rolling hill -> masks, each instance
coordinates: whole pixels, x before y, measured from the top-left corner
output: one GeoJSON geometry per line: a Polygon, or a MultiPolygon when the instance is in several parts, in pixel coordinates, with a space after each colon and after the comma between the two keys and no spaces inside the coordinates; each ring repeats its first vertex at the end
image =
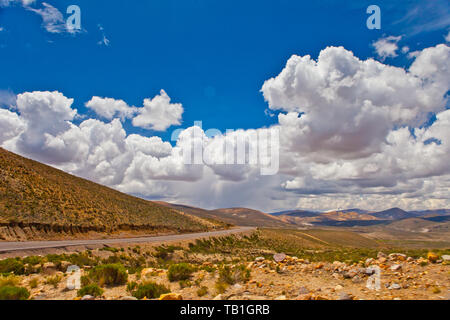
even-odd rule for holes
{"type": "Polygon", "coordinates": [[[286,227],[290,225],[279,218],[266,213],[260,211],[247,208],[224,208],[210,211],[219,219],[231,223],[238,225],[245,226],[273,227],[286,227]]]}
{"type": "Polygon", "coordinates": [[[269,214],[256,210],[245,208],[229,208],[209,210],[183,205],[164,202],[157,202],[157,203],[177,210],[192,215],[205,219],[210,219],[216,221],[220,221],[227,226],[234,225],[264,227],[287,227],[291,225],[282,220],[269,214]]]}
{"type": "Polygon", "coordinates": [[[397,220],[411,218],[415,217],[415,215],[403,210],[399,208],[392,208],[390,209],[378,212],[372,213],[370,215],[377,218],[377,219],[388,220],[397,220]]]}
{"type": "Polygon", "coordinates": [[[125,194],[112,189],[72,175],[35,161],[24,158],[0,148],[0,238],[5,240],[46,238],[54,233],[76,234],[91,232],[110,233],[124,230],[139,231],[147,233],[170,232],[185,232],[206,230],[220,226],[220,224],[184,213],[162,205],[125,194]]]}

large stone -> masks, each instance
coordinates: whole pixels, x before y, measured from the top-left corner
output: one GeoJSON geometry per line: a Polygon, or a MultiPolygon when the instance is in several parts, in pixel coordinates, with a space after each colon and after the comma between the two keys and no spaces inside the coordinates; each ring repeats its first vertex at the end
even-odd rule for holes
{"type": "Polygon", "coordinates": [[[390,290],[397,290],[401,289],[401,286],[400,285],[396,283],[392,283],[388,288],[390,290]]]}
{"type": "Polygon", "coordinates": [[[286,258],[286,254],[282,253],[278,253],[273,256],[273,257],[276,262],[283,262],[286,258]]]}
{"type": "Polygon", "coordinates": [[[81,300],[95,300],[95,297],[94,297],[90,295],[86,295],[82,297],[81,300]]]}
{"type": "Polygon", "coordinates": [[[450,255],[444,255],[440,258],[444,261],[450,261],[450,255]]]}
{"type": "Polygon", "coordinates": [[[440,257],[436,254],[432,252],[429,252],[427,255],[428,260],[433,263],[436,263],[439,258],[440,257]]]}

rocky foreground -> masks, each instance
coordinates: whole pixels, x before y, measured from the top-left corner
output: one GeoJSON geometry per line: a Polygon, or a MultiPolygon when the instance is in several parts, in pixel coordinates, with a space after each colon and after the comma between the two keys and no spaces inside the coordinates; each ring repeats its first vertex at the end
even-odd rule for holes
{"type": "MultiPolygon", "coordinates": [[[[196,254],[194,258],[196,265],[190,269],[185,277],[176,278],[170,268],[160,267],[138,269],[136,273],[130,274],[127,269],[127,281],[117,285],[106,285],[102,282],[100,291],[84,291],[91,294],[82,294],[76,289],[70,290],[67,285],[69,278],[73,279],[74,273],[58,271],[68,268],[71,263],[66,261],[56,263],[48,262],[32,266],[36,273],[31,272],[16,279],[15,285],[27,288],[32,299],[118,300],[156,299],[169,300],[175,299],[254,300],[385,300],[427,299],[439,300],[450,300],[450,255],[439,256],[430,252],[426,258],[422,257],[416,259],[400,253],[385,254],[379,251],[377,257],[351,264],[339,261],[329,262],[313,262],[284,254],[256,257],[253,261],[243,263],[238,256],[234,260],[229,257],[221,263],[217,263],[219,256],[196,254]],[[147,297],[143,294],[136,294],[136,288],[145,283],[155,284],[165,289],[151,291],[154,296],[147,297]],[[380,270],[379,287],[377,287],[377,270],[380,270]]],[[[92,274],[93,267],[87,266],[81,270],[81,277],[92,274]]],[[[100,250],[92,253],[111,257],[113,253],[100,250]]],[[[183,259],[183,251],[179,250],[179,259],[183,259]]],[[[181,263],[185,268],[187,264],[181,263]]]]}

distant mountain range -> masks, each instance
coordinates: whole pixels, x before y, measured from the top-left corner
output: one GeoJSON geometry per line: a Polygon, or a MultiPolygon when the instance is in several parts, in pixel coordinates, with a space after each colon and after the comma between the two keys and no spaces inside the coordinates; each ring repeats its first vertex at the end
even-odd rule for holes
{"type": "Polygon", "coordinates": [[[450,210],[446,209],[419,211],[410,212],[397,208],[393,208],[377,212],[355,208],[349,209],[323,212],[319,212],[304,210],[292,210],[277,212],[269,214],[260,211],[247,208],[228,208],[209,210],[183,205],[164,202],[157,203],[200,218],[223,222],[230,225],[252,226],[281,228],[325,226],[342,227],[385,225],[399,221],[406,221],[410,219],[420,219],[414,223],[417,225],[419,220],[424,226],[431,222],[440,223],[447,223],[450,218],[450,210]]]}
{"type": "MultiPolygon", "coordinates": [[[[393,208],[377,212],[355,208],[349,209],[323,212],[319,212],[300,210],[295,210],[276,212],[271,214],[285,222],[291,224],[309,226],[317,225],[320,226],[365,226],[381,224],[386,224],[395,221],[407,219],[426,217],[431,217],[450,216],[450,209],[444,209],[417,211],[406,211],[399,208],[393,208]]],[[[443,220],[447,219],[439,219],[443,220]]]]}

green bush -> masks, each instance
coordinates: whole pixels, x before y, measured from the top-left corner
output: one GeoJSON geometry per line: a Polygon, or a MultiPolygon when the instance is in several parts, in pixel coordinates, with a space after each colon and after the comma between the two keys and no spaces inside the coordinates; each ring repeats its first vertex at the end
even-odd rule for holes
{"type": "Polygon", "coordinates": [[[92,269],[89,273],[89,278],[101,286],[106,285],[112,286],[117,285],[121,285],[126,284],[128,279],[128,275],[124,266],[120,264],[107,264],[105,265],[99,265],[92,269]]]}
{"type": "Polygon", "coordinates": [[[131,293],[134,291],[132,290],[135,290],[138,284],[136,283],[138,282],[133,281],[132,282],[128,282],[127,285],[127,291],[131,293]]]}
{"type": "Polygon", "coordinates": [[[152,254],[154,255],[153,256],[159,259],[166,260],[169,258],[170,258],[171,254],[176,250],[182,249],[181,247],[175,246],[165,246],[163,245],[155,248],[156,252],[152,254]]]}
{"type": "Polygon", "coordinates": [[[24,274],[25,270],[23,262],[18,258],[15,259],[11,258],[7,258],[9,259],[0,260],[0,273],[2,274],[13,273],[17,275],[21,275],[24,274]]]}
{"type": "Polygon", "coordinates": [[[24,264],[28,264],[32,266],[39,264],[44,262],[44,258],[39,256],[28,256],[30,257],[26,257],[22,260],[24,264]]]}
{"type": "Polygon", "coordinates": [[[138,299],[142,299],[145,297],[149,299],[159,298],[162,294],[169,293],[170,291],[168,288],[163,285],[158,284],[153,282],[148,282],[138,286],[136,290],[131,294],[138,299]]]}
{"type": "Polygon", "coordinates": [[[82,286],[86,286],[93,283],[93,280],[87,275],[85,275],[80,277],[80,281],[82,286]]]}
{"type": "Polygon", "coordinates": [[[62,278],[60,276],[56,275],[55,276],[49,277],[45,280],[45,284],[51,285],[55,288],[57,288],[59,283],[61,282],[62,278]]]}
{"type": "Polygon", "coordinates": [[[168,272],[168,277],[169,281],[176,281],[185,280],[189,279],[194,271],[194,268],[190,265],[186,263],[181,263],[179,264],[174,264],[169,267],[168,272]]]}
{"type": "Polygon", "coordinates": [[[20,277],[19,277],[11,275],[5,277],[1,276],[0,277],[0,287],[9,286],[14,286],[18,285],[21,281],[20,277]]]}
{"type": "Polygon", "coordinates": [[[90,295],[94,297],[98,297],[102,295],[104,291],[104,290],[100,288],[97,284],[90,284],[83,287],[79,290],[78,289],[77,295],[80,297],[82,297],[86,295],[90,295]]]}
{"type": "Polygon", "coordinates": [[[26,300],[28,299],[30,295],[29,291],[25,288],[12,286],[4,286],[0,288],[0,300],[26,300]]]}
{"type": "Polygon", "coordinates": [[[205,296],[208,292],[208,288],[204,286],[203,286],[197,290],[197,294],[200,298],[201,297],[205,296]]]}
{"type": "Polygon", "coordinates": [[[247,282],[250,278],[250,270],[248,269],[243,265],[239,265],[232,267],[228,266],[224,266],[219,269],[219,281],[230,285],[234,284],[238,282],[247,282]]]}
{"type": "Polygon", "coordinates": [[[192,282],[189,280],[180,280],[179,283],[181,289],[188,288],[186,287],[190,287],[192,286],[192,282]]]}

